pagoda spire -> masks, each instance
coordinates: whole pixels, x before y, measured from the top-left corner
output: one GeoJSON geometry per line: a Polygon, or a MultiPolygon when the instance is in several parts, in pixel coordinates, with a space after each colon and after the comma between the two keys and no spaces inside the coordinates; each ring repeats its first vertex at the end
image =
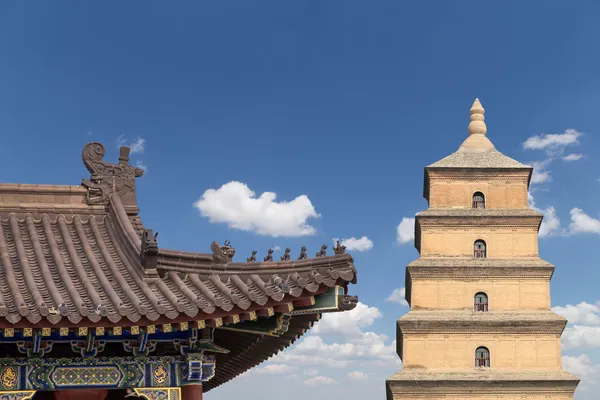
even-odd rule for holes
{"type": "Polygon", "coordinates": [[[476,98],[470,110],[470,122],[468,127],[468,131],[470,135],[477,134],[486,135],[487,129],[485,122],[485,110],[482,105],[479,99],[476,98]]]}

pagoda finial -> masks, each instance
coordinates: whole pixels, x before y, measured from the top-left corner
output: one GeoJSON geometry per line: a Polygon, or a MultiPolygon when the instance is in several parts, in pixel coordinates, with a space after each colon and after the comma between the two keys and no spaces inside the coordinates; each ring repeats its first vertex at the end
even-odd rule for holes
{"type": "Polygon", "coordinates": [[[470,110],[470,122],[468,127],[468,131],[470,135],[477,134],[486,135],[487,129],[485,122],[485,110],[481,104],[478,98],[476,98],[470,110]]]}

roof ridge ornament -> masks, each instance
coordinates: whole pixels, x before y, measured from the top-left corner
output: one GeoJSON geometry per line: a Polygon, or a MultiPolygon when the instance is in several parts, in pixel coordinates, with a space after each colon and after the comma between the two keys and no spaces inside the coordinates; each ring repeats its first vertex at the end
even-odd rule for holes
{"type": "Polygon", "coordinates": [[[153,269],[157,269],[158,260],[158,256],[159,250],[157,240],[158,232],[154,234],[153,233],[152,229],[144,229],[142,236],[142,241],[140,255],[140,261],[144,269],[144,270],[153,269]]]}
{"type": "Polygon", "coordinates": [[[106,204],[114,192],[118,194],[125,209],[134,207],[137,214],[137,204],[135,178],[140,177],[145,173],[141,168],[134,167],[129,164],[129,158],[130,148],[123,145],[120,149],[119,164],[112,164],[104,161],[105,148],[103,144],[96,142],[91,142],[86,145],[82,152],[82,159],[84,164],[91,174],[90,180],[82,179],[82,185],[88,189],[88,200],[90,204],[106,204]]]}
{"type": "Polygon", "coordinates": [[[479,99],[476,98],[470,110],[470,122],[468,128],[469,135],[477,134],[486,135],[487,131],[487,127],[485,123],[485,110],[482,105],[479,99]]]}
{"type": "Polygon", "coordinates": [[[231,246],[229,241],[225,241],[223,246],[221,246],[214,240],[211,245],[211,249],[213,252],[213,256],[212,258],[213,264],[222,265],[226,265],[231,262],[235,254],[235,249],[231,246]]]}

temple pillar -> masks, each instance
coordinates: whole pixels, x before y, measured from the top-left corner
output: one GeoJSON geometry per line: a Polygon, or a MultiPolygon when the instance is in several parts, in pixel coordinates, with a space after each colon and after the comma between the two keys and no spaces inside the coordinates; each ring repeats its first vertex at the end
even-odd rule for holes
{"type": "Polygon", "coordinates": [[[54,396],[55,400],[105,400],[108,394],[108,390],[94,389],[69,389],[67,390],[59,390],[54,392],[54,396]]]}
{"type": "Polygon", "coordinates": [[[188,384],[183,386],[182,387],[182,400],[202,400],[203,392],[203,388],[201,384],[188,384]]]}

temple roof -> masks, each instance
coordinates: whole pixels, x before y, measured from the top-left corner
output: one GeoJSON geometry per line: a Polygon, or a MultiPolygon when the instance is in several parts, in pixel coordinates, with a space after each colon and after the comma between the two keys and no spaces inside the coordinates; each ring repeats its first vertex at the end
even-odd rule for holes
{"type": "Polygon", "coordinates": [[[80,186],[1,184],[0,189],[0,317],[17,326],[33,326],[37,324],[69,326],[85,322],[98,323],[102,320],[122,325],[189,320],[204,320],[286,304],[324,292],[327,288],[356,281],[356,273],[351,256],[338,248],[335,255],[327,255],[322,251],[317,258],[307,258],[305,250],[300,260],[257,262],[254,258],[244,262],[232,262],[235,251],[228,242],[224,246],[213,242],[210,253],[190,253],[159,248],[156,236],[141,223],[135,192],[135,179],[144,172],[127,164],[129,149],[122,148],[118,165],[103,162],[104,147],[98,143],[90,143],[83,150],[83,161],[93,175],[80,186]]]}

